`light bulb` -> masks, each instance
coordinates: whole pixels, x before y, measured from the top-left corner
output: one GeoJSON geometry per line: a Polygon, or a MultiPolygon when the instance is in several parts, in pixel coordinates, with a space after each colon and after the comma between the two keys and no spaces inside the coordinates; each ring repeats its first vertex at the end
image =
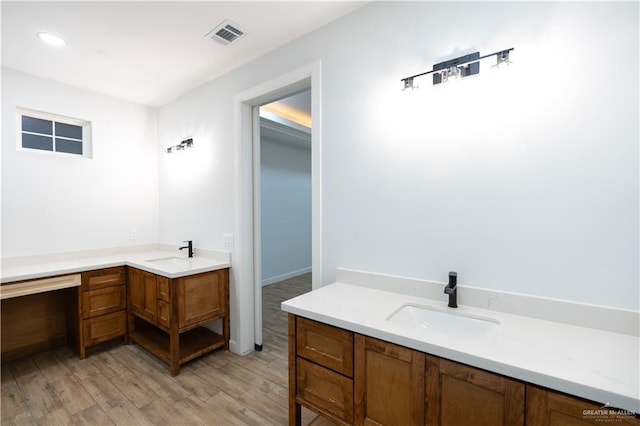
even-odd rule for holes
{"type": "Polygon", "coordinates": [[[66,41],[58,36],[45,32],[38,32],[37,35],[41,40],[51,45],[58,47],[62,47],[66,45],[66,41]]]}

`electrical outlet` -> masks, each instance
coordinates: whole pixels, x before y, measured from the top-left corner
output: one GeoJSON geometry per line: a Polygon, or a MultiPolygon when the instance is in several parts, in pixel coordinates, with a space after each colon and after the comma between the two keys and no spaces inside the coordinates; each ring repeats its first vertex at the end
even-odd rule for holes
{"type": "Polygon", "coordinates": [[[131,230],[130,231],[130,240],[137,240],[138,237],[137,230],[133,229],[131,230]]]}
{"type": "Polygon", "coordinates": [[[232,234],[223,234],[223,245],[226,247],[233,247],[234,243],[234,238],[232,234]]]}

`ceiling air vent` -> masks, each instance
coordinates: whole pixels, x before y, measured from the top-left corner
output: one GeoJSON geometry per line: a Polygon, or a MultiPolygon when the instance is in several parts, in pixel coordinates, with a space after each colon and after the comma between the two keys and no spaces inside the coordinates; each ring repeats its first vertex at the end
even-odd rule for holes
{"type": "Polygon", "coordinates": [[[240,38],[246,34],[246,31],[238,25],[231,21],[227,19],[210,31],[206,36],[222,44],[227,46],[235,42],[240,38]]]}

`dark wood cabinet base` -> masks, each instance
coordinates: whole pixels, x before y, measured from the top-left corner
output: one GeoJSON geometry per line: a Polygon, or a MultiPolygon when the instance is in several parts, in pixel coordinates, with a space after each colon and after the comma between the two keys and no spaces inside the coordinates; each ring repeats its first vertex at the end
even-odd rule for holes
{"type": "Polygon", "coordinates": [[[172,375],[178,375],[181,365],[208,352],[221,348],[228,349],[230,333],[229,312],[229,286],[228,269],[224,269],[171,279],[133,268],[129,268],[128,293],[128,334],[130,342],[138,344],[168,364],[172,375]],[[217,333],[204,326],[218,320],[222,322],[222,334],[217,333]]]}
{"type": "Polygon", "coordinates": [[[303,406],[340,425],[509,426],[582,426],[609,423],[640,426],[640,419],[637,414],[606,408],[601,404],[546,389],[498,374],[427,354],[408,348],[293,315],[289,313],[289,426],[301,425],[301,407],[303,406]]]}

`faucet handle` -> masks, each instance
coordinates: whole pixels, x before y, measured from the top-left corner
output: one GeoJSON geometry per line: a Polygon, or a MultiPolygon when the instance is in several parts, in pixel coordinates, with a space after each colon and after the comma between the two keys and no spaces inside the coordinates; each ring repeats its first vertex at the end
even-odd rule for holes
{"type": "Polygon", "coordinates": [[[183,242],[187,243],[187,246],[179,247],[179,250],[186,248],[188,249],[188,256],[189,258],[193,257],[194,252],[193,249],[193,241],[191,240],[184,240],[183,242]]]}
{"type": "Polygon", "coordinates": [[[453,308],[458,308],[457,301],[457,272],[451,271],[448,275],[449,281],[447,285],[444,289],[445,294],[449,295],[448,307],[453,308]]]}
{"type": "Polygon", "coordinates": [[[448,287],[453,287],[457,285],[457,272],[453,271],[450,271],[448,275],[449,279],[448,287]]]}

